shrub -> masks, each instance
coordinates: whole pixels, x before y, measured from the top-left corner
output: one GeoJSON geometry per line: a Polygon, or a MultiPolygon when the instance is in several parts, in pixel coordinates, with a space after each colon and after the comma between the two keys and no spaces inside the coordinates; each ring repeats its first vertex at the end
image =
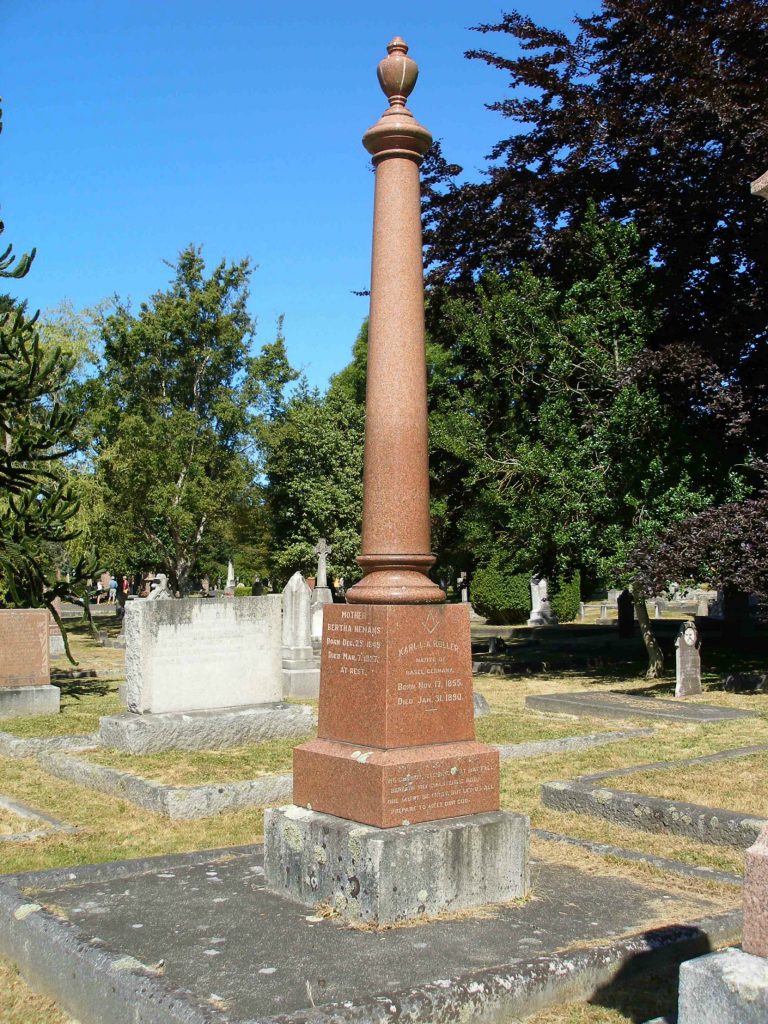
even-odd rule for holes
{"type": "Polygon", "coordinates": [[[578,569],[570,579],[556,581],[550,601],[551,608],[560,622],[569,622],[577,619],[581,598],[581,575],[578,569]]]}
{"type": "Polygon", "coordinates": [[[236,597],[251,596],[251,588],[246,586],[237,586],[234,591],[234,596],[236,597]]]}
{"type": "Polygon", "coordinates": [[[472,604],[479,613],[487,618],[491,624],[511,624],[527,620],[530,608],[530,586],[528,574],[515,573],[496,560],[485,566],[478,567],[472,579],[471,590],[472,604]]]}

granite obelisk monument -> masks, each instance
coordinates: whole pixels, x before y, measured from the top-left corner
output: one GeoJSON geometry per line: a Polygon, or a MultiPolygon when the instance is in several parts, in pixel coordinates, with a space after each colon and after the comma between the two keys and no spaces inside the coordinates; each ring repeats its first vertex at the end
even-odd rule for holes
{"type": "Polygon", "coordinates": [[[367,383],[361,580],[347,592],[347,604],[326,606],[323,628],[318,737],[294,750],[294,806],[267,813],[266,856],[268,886],[307,904],[330,898],[346,916],[380,923],[519,897],[527,890],[527,818],[499,810],[499,753],[475,740],[468,605],[447,605],[443,591],[427,576],[431,565],[424,307],[419,166],[433,140],[405,105],[419,72],[402,38],[394,38],[378,68],[379,82],[391,105],[363,137],[376,171],[367,383]]]}

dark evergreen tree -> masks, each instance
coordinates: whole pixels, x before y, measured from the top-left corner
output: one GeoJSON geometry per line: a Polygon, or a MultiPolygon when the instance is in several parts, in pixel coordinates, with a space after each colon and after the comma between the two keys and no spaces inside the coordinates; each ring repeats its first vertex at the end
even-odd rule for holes
{"type": "MultiPolygon", "coordinates": [[[[58,347],[44,348],[36,327],[37,315],[28,317],[25,303],[17,303],[8,296],[0,296],[0,603],[21,607],[47,606],[61,627],[53,601],[60,596],[84,602],[83,583],[93,566],[84,558],[68,573],[68,579],[57,579],[56,561],[61,558],[63,546],[77,535],[71,524],[80,509],[66,478],[63,462],[73,450],[74,412],[65,408],[59,400],[73,364],[58,347]]],[[[0,277],[17,279],[27,275],[36,251],[14,258],[10,244],[0,255],[0,277]]]]}
{"type": "Polygon", "coordinates": [[[547,29],[514,10],[496,24],[479,26],[477,30],[514,49],[512,57],[484,48],[467,53],[509,75],[510,96],[489,106],[514,122],[515,132],[495,146],[483,181],[456,186],[456,171],[436,149],[426,164],[425,232],[432,282],[450,281],[466,290],[482,266],[506,274],[523,259],[567,286],[570,281],[574,234],[591,200],[611,219],[635,223],[653,272],[655,302],[661,313],[652,344],[683,343],[704,352],[719,365],[721,375],[740,378],[750,391],[754,429],[766,433],[766,398],[759,384],[768,369],[765,296],[768,291],[768,206],[750,196],[749,182],[765,170],[768,148],[766,61],[768,57],[767,0],[603,0],[599,13],[576,20],[576,35],[547,29]]]}

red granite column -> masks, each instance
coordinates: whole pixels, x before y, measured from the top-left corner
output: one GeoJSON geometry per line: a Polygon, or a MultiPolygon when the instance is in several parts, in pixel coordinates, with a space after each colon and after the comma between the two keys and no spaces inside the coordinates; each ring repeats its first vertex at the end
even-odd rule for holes
{"type": "Polygon", "coordinates": [[[418,69],[402,39],[397,37],[387,46],[388,56],[378,65],[379,82],[391,105],[376,124],[364,134],[363,143],[373,157],[376,172],[367,383],[362,553],[358,560],[365,577],[346,594],[349,603],[439,603],[445,599],[443,592],[426,575],[435,558],[430,552],[429,488],[423,281],[419,166],[433,139],[404,105],[417,80],[418,69]]]}
{"type": "Polygon", "coordinates": [[[379,66],[379,80],[392,105],[363,139],[377,166],[367,388],[362,555],[363,579],[347,593],[349,605],[327,605],[324,610],[318,738],[294,750],[294,804],[331,815],[384,828],[499,810],[499,753],[475,740],[468,605],[446,605],[444,593],[426,575],[434,559],[430,551],[428,452],[419,164],[432,139],[404,106],[418,73],[403,41],[396,37],[388,46],[389,55],[379,66]]]}

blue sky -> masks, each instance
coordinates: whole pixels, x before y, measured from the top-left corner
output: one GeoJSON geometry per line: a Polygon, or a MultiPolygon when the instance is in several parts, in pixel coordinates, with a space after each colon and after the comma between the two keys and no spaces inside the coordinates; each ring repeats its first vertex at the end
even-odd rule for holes
{"type": "Polygon", "coordinates": [[[277,316],[283,312],[289,359],[320,387],[349,360],[352,344],[367,310],[367,300],[351,293],[368,286],[373,188],[369,159],[359,139],[386,107],[374,73],[392,35],[403,35],[422,71],[410,104],[419,120],[443,143],[445,155],[476,179],[488,151],[510,126],[482,105],[504,96],[506,76],[462,55],[470,46],[502,47],[501,37],[473,34],[468,27],[497,19],[514,6],[544,25],[566,27],[575,13],[587,14],[600,5],[583,0],[519,0],[505,5],[496,0],[391,0],[382,4],[329,0],[325,3],[228,0],[220,6],[192,0],[3,0],[0,22],[4,130],[1,139],[3,241],[19,252],[36,246],[39,252],[30,276],[7,289],[44,309],[68,298],[78,309],[116,293],[137,303],[167,284],[170,272],[164,264],[189,242],[203,244],[208,262],[250,255],[257,267],[252,280],[250,308],[258,323],[257,342],[273,339],[277,316]]]}

